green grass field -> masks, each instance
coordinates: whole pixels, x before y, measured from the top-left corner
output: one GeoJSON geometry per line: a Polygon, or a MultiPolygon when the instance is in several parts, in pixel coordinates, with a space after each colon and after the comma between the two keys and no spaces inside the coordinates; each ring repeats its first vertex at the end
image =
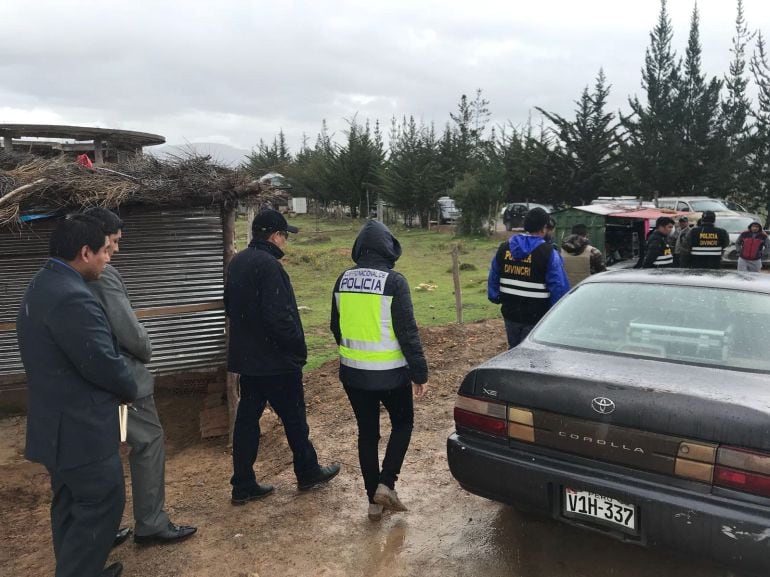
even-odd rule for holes
{"type": "MultiPolygon", "coordinates": [[[[403,254],[394,268],[405,275],[411,288],[416,318],[419,326],[443,325],[456,322],[451,253],[454,244],[458,243],[460,248],[461,282],[464,321],[469,322],[499,316],[498,307],[486,299],[486,281],[490,261],[500,241],[491,239],[459,238],[443,233],[394,226],[390,228],[402,245],[403,254]],[[420,284],[436,286],[433,290],[419,289],[420,284]]],[[[340,273],[354,264],[350,256],[352,245],[363,221],[344,220],[320,220],[304,215],[290,219],[290,223],[301,229],[299,234],[291,236],[285,248],[284,264],[292,280],[303,320],[309,352],[307,369],[310,370],[337,356],[334,340],[328,328],[333,285],[340,273]]],[[[240,217],[237,223],[237,248],[246,247],[247,221],[240,217]]]]}

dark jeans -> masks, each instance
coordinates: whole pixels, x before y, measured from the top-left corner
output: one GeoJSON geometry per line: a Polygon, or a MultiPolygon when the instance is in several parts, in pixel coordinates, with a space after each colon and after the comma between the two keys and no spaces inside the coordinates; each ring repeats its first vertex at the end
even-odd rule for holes
{"type": "Polygon", "coordinates": [[[125,491],[123,469],[118,452],[111,457],[73,469],[63,470],[49,468],[52,489],[51,518],[54,551],[56,559],[55,577],[101,577],[121,519],[125,502],[125,491]]]}
{"type": "Polygon", "coordinates": [[[506,319],[504,321],[509,349],[513,348],[519,344],[526,337],[533,327],[533,325],[527,325],[506,319]]]}
{"type": "Polygon", "coordinates": [[[251,376],[241,375],[240,380],[240,400],[235,421],[233,439],[233,473],[231,484],[238,489],[249,489],[255,487],[257,483],[253,467],[258,454],[260,435],[259,421],[268,402],[282,421],[285,431],[288,443],[293,453],[294,472],[299,482],[309,478],[318,472],[319,466],[315,449],[309,439],[309,428],[307,421],[301,372],[287,374],[264,376],[251,376]]]}
{"type": "Polygon", "coordinates": [[[374,503],[373,498],[378,484],[382,483],[392,489],[394,488],[410,442],[414,418],[412,391],[412,386],[404,386],[389,390],[373,391],[358,389],[344,386],[356,418],[359,432],[358,439],[359,462],[369,502],[374,503]],[[380,402],[387,409],[391,423],[391,432],[381,469],[379,461],[378,446],[380,438],[380,402]]]}

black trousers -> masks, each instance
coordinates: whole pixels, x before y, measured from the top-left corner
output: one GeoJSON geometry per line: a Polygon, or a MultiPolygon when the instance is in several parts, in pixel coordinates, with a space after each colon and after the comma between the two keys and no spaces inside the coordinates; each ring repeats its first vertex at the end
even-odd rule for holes
{"type": "Polygon", "coordinates": [[[398,478],[410,442],[414,418],[412,391],[411,385],[383,391],[369,391],[345,386],[358,426],[358,449],[360,466],[367,495],[371,504],[378,484],[381,483],[393,489],[398,478]],[[378,447],[380,436],[379,418],[380,414],[380,402],[387,409],[391,423],[391,432],[381,469],[379,460],[378,447]]]}
{"type": "Polygon", "coordinates": [[[241,396],[235,420],[233,438],[233,475],[230,481],[234,488],[247,490],[256,486],[257,482],[253,467],[257,457],[261,432],[259,422],[268,401],[282,421],[289,446],[293,453],[294,472],[299,482],[308,479],[318,472],[319,468],[316,451],[309,439],[309,428],[307,421],[301,372],[287,374],[264,376],[251,376],[241,375],[240,380],[240,392],[241,396]]]}
{"type": "Polygon", "coordinates": [[[49,468],[53,495],[51,507],[51,520],[54,550],[56,559],[56,577],[101,577],[121,520],[125,503],[125,491],[123,469],[118,452],[110,457],[75,469],[61,470],[49,468]]]}
{"type": "Polygon", "coordinates": [[[532,329],[534,325],[527,325],[506,319],[504,319],[504,322],[509,349],[511,349],[518,345],[529,333],[532,329]]]}

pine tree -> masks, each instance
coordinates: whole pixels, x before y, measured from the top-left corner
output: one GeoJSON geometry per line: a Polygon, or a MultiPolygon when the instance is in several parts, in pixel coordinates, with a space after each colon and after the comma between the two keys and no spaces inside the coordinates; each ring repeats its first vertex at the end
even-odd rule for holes
{"type": "Polygon", "coordinates": [[[678,87],[680,83],[681,67],[672,48],[673,31],[667,9],[666,0],[661,0],[661,8],[657,23],[650,35],[650,45],[646,50],[644,67],[642,71],[642,86],[646,93],[646,104],[642,103],[636,96],[628,100],[633,114],[620,117],[625,132],[621,141],[622,152],[636,181],[644,195],[656,196],[677,193],[677,176],[682,154],[681,145],[681,131],[675,127],[681,122],[681,115],[678,109],[678,87]]]}
{"type": "Polygon", "coordinates": [[[382,164],[385,156],[383,144],[378,122],[373,130],[368,119],[363,126],[354,117],[348,121],[349,127],[346,132],[347,142],[336,150],[335,157],[335,169],[338,175],[342,189],[347,193],[346,203],[350,206],[352,216],[356,218],[360,214],[368,217],[367,211],[373,209],[380,184],[382,164]]]}
{"type": "Polygon", "coordinates": [[[439,144],[436,139],[434,128],[417,124],[413,116],[407,121],[405,117],[400,124],[393,118],[391,131],[389,158],[385,166],[383,182],[383,196],[396,208],[404,213],[406,222],[410,222],[412,216],[418,216],[421,227],[427,227],[430,212],[435,210],[437,198],[445,191],[446,178],[442,171],[439,155],[439,144]]]}
{"type": "Polygon", "coordinates": [[[582,204],[598,195],[613,195],[615,188],[615,175],[620,160],[618,152],[617,124],[614,113],[606,113],[605,108],[610,91],[604,72],[600,69],[593,91],[585,87],[579,100],[575,102],[576,106],[574,122],[559,115],[537,108],[554,126],[553,131],[560,143],[559,147],[553,150],[553,162],[561,164],[560,173],[568,176],[562,199],[571,204],[582,204]]]}
{"type": "Polygon", "coordinates": [[[272,145],[268,146],[261,138],[258,145],[247,157],[243,166],[244,170],[250,174],[253,178],[258,178],[270,172],[275,172],[284,173],[292,161],[292,158],[286,142],[285,136],[281,128],[278,135],[274,139],[272,145]]]}
{"type": "Polygon", "coordinates": [[[673,129],[681,131],[682,148],[675,177],[675,190],[682,194],[691,195],[711,195],[718,196],[722,194],[724,185],[720,180],[722,162],[726,151],[726,144],[721,138],[719,127],[719,94],[723,83],[715,77],[707,81],[702,69],[701,55],[702,51],[699,34],[699,12],[696,4],[693,9],[684,64],[684,70],[678,92],[678,108],[681,113],[680,122],[674,124],[673,129]]]}
{"type": "Polygon", "coordinates": [[[751,139],[753,146],[753,153],[751,158],[752,174],[757,187],[753,195],[746,197],[750,209],[757,209],[763,206],[770,216],[770,65],[763,35],[760,31],[757,36],[757,42],[750,66],[757,89],[757,102],[753,115],[755,122],[755,130],[751,139]]]}
{"type": "Polygon", "coordinates": [[[724,81],[727,94],[721,105],[721,124],[722,136],[726,149],[722,161],[719,165],[723,170],[722,180],[724,196],[745,203],[749,200],[746,195],[752,195],[756,185],[752,177],[750,157],[752,145],[750,119],[751,113],[751,103],[747,95],[748,80],[746,68],[746,45],[754,38],[754,33],[749,32],[744,15],[743,0],[737,0],[737,13],[731,51],[733,58],[724,81]]]}

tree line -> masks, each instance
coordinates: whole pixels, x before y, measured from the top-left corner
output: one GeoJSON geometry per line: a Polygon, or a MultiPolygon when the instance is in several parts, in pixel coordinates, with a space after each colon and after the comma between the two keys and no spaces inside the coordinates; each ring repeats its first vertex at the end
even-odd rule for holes
{"type": "Polygon", "coordinates": [[[391,119],[387,148],[380,123],[350,118],[341,143],[331,137],[325,121],[313,145],[306,136],[298,152],[291,154],[281,130],[270,145],[260,141],[243,167],[257,177],[274,170],[287,176],[300,194],[308,195],[324,205],[340,203],[349,207],[353,216],[364,215],[379,197],[410,218],[416,216],[424,227],[440,196],[449,194],[463,211],[460,227],[464,233],[480,234],[494,221],[503,202],[525,201],[564,206],[585,204],[597,196],[635,195],[651,200],[660,196],[698,195],[733,199],[754,210],[770,211],[770,62],[763,33],[749,29],[741,0],[737,0],[729,70],[721,77],[709,76],[702,70],[698,7],[693,7],[685,56],[678,56],[672,46],[674,33],[665,0],[661,0],[660,13],[651,33],[641,72],[641,95],[628,97],[629,112],[607,110],[611,86],[601,68],[592,85],[586,86],[575,103],[574,116],[570,118],[536,107],[541,116],[538,124],[490,126],[489,104],[480,88],[471,99],[463,95],[441,131],[410,116],[391,119]],[[748,94],[753,83],[755,99],[748,94]]]}

